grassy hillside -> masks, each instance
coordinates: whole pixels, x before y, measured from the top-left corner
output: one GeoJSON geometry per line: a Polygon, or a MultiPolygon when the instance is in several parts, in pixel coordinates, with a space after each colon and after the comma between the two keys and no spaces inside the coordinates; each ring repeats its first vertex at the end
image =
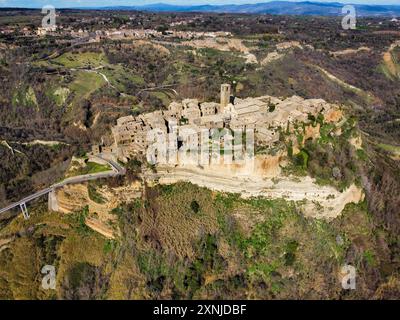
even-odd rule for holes
{"type": "Polygon", "coordinates": [[[0,251],[0,298],[22,298],[127,299],[193,298],[206,299],[288,299],[293,298],[316,299],[329,299],[378,298],[397,295],[399,279],[389,266],[381,241],[385,231],[376,227],[365,203],[348,206],[342,216],[329,223],[305,218],[293,203],[282,200],[242,200],[236,195],[219,194],[188,184],[180,184],[148,189],[146,199],[117,208],[113,212],[118,216],[122,237],[116,240],[107,240],[89,229],[82,223],[85,211],[69,215],[50,214],[39,207],[28,222],[18,218],[1,231],[1,239],[10,238],[17,233],[21,234],[0,251]],[[353,264],[357,269],[357,291],[342,291],[339,275],[343,263],[353,264]],[[49,292],[41,289],[40,268],[47,263],[57,267],[57,289],[49,292]],[[12,266],[17,264],[22,273],[15,273],[12,266]],[[376,274],[377,267],[381,270],[381,274],[376,274]]]}

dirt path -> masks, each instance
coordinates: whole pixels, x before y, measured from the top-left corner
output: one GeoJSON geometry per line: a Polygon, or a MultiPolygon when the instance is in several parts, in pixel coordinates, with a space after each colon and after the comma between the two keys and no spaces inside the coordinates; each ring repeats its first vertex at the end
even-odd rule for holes
{"type": "Polygon", "coordinates": [[[383,58],[384,62],[388,69],[391,74],[394,75],[396,74],[396,67],[392,59],[392,57],[391,52],[385,52],[383,56],[383,58]]]}
{"type": "Polygon", "coordinates": [[[368,47],[363,46],[357,49],[346,49],[338,51],[330,51],[329,53],[333,55],[334,57],[338,57],[343,56],[354,54],[361,52],[369,52],[372,50],[368,47]]]}
{"type": "Polygon", "coordinates": [[[388,51],[383,54],[383,60],[386,67],[391,75],[395,77],[399,77],[400,76],[400,72],[399,68],[395,63],[393,55],[393,52],[396,47],[400,47],[400,41],[397,41],[391,45],[388,51]]]}

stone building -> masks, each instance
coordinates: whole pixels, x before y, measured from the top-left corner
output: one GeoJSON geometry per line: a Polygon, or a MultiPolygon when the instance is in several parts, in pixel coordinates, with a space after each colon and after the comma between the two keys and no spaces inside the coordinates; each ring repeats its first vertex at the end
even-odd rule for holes
{"type": "Polygon", "coordinates": [[[146,140],[150,130],[156,129],[159,135],[171,136],[172,132],[184,128],[190,128],[199,133],[203,129],[219,129],[226,128],[244,130],[254,130],[256,143],[271,147],[279,140],[278,128],[287,128],[288,124],[306,121],[310,114],[315,116],[322,112],[327,112],[331,109],[331,105],[320,99],[304,99],[296,96],[283,100],[273,97],[267,96],[252,98],[230,100],[230,84],[222,84],[221,89],[221,99],[220,104],[213,102],[200,103],[195,99],[186,99],[181,102],[172,102],[166,110],[142,114],[136,117],[130,116],[119,118],[116,126],[111,129],[115,140],[111,150],[117,150],[117,154],[120,159],[125,161],[136,155],[145,155],[150,142],[146,140]]]}
{"type": "Polygon", "coordinates": [[[231,85],[229,84],[222,84],[221,86],[220,101],[220,105],[221,107],[220,112],[223,113],[225,109],[230,102],[231,89],[231,85]]]}
{"type": "Polygon", "coordinates": [[[211,115],[215,115],[218,111],[220,106],[217,103],[213,102],[205,102],[200,105],[201,115],[201,117],[209,116],[211,115]]]}

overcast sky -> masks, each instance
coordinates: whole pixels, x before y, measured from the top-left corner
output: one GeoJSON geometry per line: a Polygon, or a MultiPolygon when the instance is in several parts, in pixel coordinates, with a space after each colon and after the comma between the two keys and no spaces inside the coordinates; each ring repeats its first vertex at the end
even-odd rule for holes
{"type": "MultiPolygon", "coordinates": [[[[69,7],[102,6],[139,5],[155,3],[186,4],[184,5],[193,4],[233,4],[256,3],[269,2],[268,0],[262,1],[264,0],[0,0],[0,7],[42,7],[45,5],[51,4],[57,8],[69,7]]],[[[335,2],[359,4],[396,4],[400,5],[400,0],[326,0],[317,0],[314,2],[335,2]]],[[[294,2],[305,1],[303,0],[291,0],[294,2]]]]}

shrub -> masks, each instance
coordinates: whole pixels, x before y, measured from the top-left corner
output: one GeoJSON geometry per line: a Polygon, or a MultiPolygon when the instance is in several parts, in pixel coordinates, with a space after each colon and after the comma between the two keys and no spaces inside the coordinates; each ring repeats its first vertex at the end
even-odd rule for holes
{"type": "Polygon", "coordinates": [[[191,208],[193,212],[197,214],[199,211],[200,210],[200,206],[198,202],[194,200],[193,200],[190,205],[191,208]]]}
{"type": "Polygon", "coordinates": [[[295,164],[302,167],[303,169],[307,169],[309,156],[307,152],[304,149],[300,151],[300,153],[296,155],[295,160],[295,164]]]}

